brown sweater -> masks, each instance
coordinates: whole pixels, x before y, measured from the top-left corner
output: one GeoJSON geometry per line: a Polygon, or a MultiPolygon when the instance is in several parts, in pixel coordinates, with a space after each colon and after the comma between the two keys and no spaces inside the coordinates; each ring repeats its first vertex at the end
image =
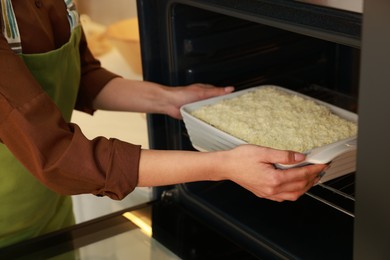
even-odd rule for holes
{"type": "MultiPolygon", "coordinates": [[[[90,193],[102,196],[108,196],[114,199],[121,199],[133,190],[137,183],[140,152],[140,146],[126,143],[116,139],[108,139],[101,137],[92,140],[88,140],[77,125],[65,122],[56,106],[32,76],[20,58],[11,51],[5,38],[0,33],[0,139],[12,152],[18,160],[22,162],[29,171],[48,187],[62,194],[71,194],[90,193]]],[[[68,41],[70,36],[70,31],[64,0],[38,0],[34,1],[18,0],[12,0],[13,6],[22,40],[23,53],[29,54],[36,53],[44,53],[58,48],[68,41]]],[[[99,61],[94,58],[89,50],[84,35],[80,44],[80,55],[82,67],[80,87],[76,109],[92,114],[94,110],[91,105],[92,101],[107,82],[118,76],[101,68],[99,61]]]]}

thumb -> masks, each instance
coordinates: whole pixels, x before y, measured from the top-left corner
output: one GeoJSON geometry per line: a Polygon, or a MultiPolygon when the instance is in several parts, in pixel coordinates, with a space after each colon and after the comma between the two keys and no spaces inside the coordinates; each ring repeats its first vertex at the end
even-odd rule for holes
{"type": "Polygon", "coordinates": [[[287,164],[293,164],[298,163],[302,161],[306,158],[306,155],[302,153],[292,151],[284,150],[274,150],[268,154],[269,156],[270,162],[274,163],[287,164]]]}

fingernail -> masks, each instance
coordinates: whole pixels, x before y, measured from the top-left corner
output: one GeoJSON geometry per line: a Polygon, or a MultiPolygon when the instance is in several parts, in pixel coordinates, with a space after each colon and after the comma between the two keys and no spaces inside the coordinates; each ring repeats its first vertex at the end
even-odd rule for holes
{"type": "Polygon", "coordinates": [[[294,153],[294,160],[297,161],[301,161],[305,159],[305,155],[301,153],[294,153]]]}
{"type": "Polygon", "coordinates": [[[230,92],[234,91],[234,87],[230,86],[226,87],[224,89],[226,93],[230,93],[230,92]]]}
{"type": "Polygon", "coordinates": [[[322,178],[326,173],[327,172],[323,171],[319,173],[318,176],[320,178],[322,178]]]}

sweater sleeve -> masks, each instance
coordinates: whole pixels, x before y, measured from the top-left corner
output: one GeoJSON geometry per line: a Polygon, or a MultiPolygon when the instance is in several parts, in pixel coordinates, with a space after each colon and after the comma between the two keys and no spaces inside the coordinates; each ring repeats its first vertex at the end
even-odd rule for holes
{"type": "Polygon", "coordinates": [[[105,85],[114,78],[119,76],[101,67],[100,61],[95,58],[88,47],[87,41],[84,32],[83,34],[80,43],[81,74],[80,86],[78,96],[75,109],[91,114],[95,111],[92,105],[94,99],[105,85]]]}
{"type": "Polygon", "coordinates": [[[88,140],[82,133],[77,125],[65,122],[58,108],[33,77],[21,59],[11,51],[5,38],[0,33],[0,140],[14,155],[32,174],[48,187],[57,192],[64,194],[72,194],[89,193],[106,196],[115,199],[121,199],[133,190],[137,184],[138,178],[138,166],[140,155],[140,146],[131,144],[115,139],[107,139],[103,137],[99,137],[93,140],[88,140]]]}
{"type": "Polygon", "coordinates": [[[7,98],[1,93],[0,98],[0,137],[2,141],[21,163],[46,186],[59,193],[72,195],[73,194],[91,193],[96,195],[107,196],[113,199],[122,199],[136,187],[138,179],[138,170],[140,154],[140,146],[134,145],[115,139],[107,139],[101,136],[90,141],[84,136],[78,126],[64,121],[60,113],[47,95],[43,92],[18,108],[12,107],[7,98]]]}

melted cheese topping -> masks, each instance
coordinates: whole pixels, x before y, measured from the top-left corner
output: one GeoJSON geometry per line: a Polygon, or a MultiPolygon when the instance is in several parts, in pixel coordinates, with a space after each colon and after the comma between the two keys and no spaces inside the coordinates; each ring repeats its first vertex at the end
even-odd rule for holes
{"type": "Polygon", "coordinates": [[[280,149],[303,152],[353,136],[357,134],[357,124],[344,119],[333,113],[325,106],[318,104],[313,101],[297,95],[291,94],[273,87],[263,87],[245,93],[237,97],[223,100],[214,104],[202,107],[192,112],[192,115],[219,129],[248,143],[280,149]]]}

